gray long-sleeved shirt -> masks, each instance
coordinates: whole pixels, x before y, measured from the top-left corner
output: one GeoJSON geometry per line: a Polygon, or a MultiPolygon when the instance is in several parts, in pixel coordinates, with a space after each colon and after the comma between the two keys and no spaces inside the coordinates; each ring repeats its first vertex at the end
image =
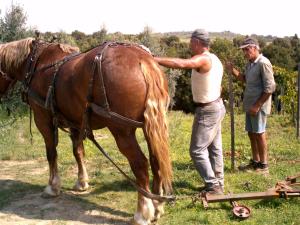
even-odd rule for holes
{"type": "MultiPolygon", "coordinates": [[[[243,101],[244,111],[248,112],[250,108],[258,99],[263,93],[263,92],[268,93],[274,93],[276,86],[273,74],[272,66],[269,60],[261,54],[253,63],[248,63],[246,67],[245,74],[246,86],[244,92],[244,97],[243,101]]],[[[267,114],[269,114],[271,110],[271,95],[268,100],[265,102],[261,108],[261,110],[267,114]]]]}

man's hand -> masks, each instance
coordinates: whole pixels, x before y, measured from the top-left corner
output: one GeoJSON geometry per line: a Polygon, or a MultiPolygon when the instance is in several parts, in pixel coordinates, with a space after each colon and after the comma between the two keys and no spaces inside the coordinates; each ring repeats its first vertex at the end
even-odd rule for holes
{"type": "Polygon", "coordinates": [[[229,73],[235,76],[236,77],[238,77],[240,73],[234,66],[232,63],[233,62],[226,62],[225,66],[228,73],[229,73]]]}
{"type": "Polygon", "coordinates": [[[255,104],[253,105],[252,106],[249,110],[249,114],[252,116],[256,116],[260,109],[260,106],[259,106],[255,104]]]}
{"type": "Polygon", "coordinates": [[[227,61],[225,64],[226,69],[228,73],[232,74],[234,72],[232,72],[234,67],[232,63],[233,62],[227,61]]]}
{"type": "Polygon", "coordinates": [[[239,80],[243,82],[245,82],[245,78],[243,74],[242,74],[236,69],[232,63],[233,62],[228,61],[230,62],[226,62],[225,66],[228,73],[233,75],[239,80]]]}

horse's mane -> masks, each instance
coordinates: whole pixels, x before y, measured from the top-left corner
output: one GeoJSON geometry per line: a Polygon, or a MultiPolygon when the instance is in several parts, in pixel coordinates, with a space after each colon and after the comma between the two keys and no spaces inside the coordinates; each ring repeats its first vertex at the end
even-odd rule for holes
{"type": "MultiPolygon", "coordinates": [[[[0,44],[0,60],[1,66],[5,66],[6,70],[9,71],[14,68],[16,68],[23,64],[24,62],[28,57],[30,53],[32,44],[34,38],[27,38],[20,40],[11,42],[3,44],[0,44]]],[[[66,53],[79,52],[79,48],[66,44],[54,44],[57,45],[64,52],[66,53]]]]}
{"type": "Polygon", "coordinates": [[[20,40],[11,42],[3,44],[0,45],[0,61],[3,67],[4,64],[6,69],[6,70],[10,70],[11,68],[15,68],[21,65],[25,61],[29,54],[31,49],[32,41],[35,39],[31,38],[27,38],[20,40]]]}
{"type": "Polygon", "coordinates": [[[69,53],[78,52],[80,51],[78,47],[76,47],[66,44],[59,44],[60,49],[64,52],[69,53]]]}

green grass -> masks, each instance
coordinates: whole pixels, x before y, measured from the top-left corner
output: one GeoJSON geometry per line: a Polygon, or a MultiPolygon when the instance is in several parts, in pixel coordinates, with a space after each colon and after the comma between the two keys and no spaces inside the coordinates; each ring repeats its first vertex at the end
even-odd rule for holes
{"type": "MultiPolygon", "coordinates": [[[[296,138],[295,129],[286,116],[273,115],[268,118],[268,136],[270,171],[270,177],[231,171],[230,148],[230,124],[229,115],[225,116],[223,123],[223,145],[225,160],[225,191],[234,193],[259,192],[275,186],[277,181],[282,180],[287,176],[296,174],[300,172],[300,142],[296,138]]],[[[123,216],[130,218],[136,210],[136,191],[116,170],[89,141],[85,141],[87,167],[90,178],[91,193],[72,197],[76,203],[87,209],[103,210],[113,214],[117,212],[123,216]]],[[[187,115],[181,112],[169,112],[171,156],[173,165],[175,194],[179,196],[192,196],[203,183],[193,166],[188,152],[193,115],[187,115]]],[[[47,167],[43,140],[37,129],[33,125],[33,146],[30,142],[29,127],[29,119],[26,117],[5,128],[1,128],[0,139],[0,160],[39,160],[39,166],[43,168],[47,167]]],[[[230,203],[210,203],[209,209],[205,211],[200,201],[193,204],[190,197],[178,201],[174,206],[167,205],[165,215],[160,219],[159,224],[238,224],[241,222],[232,216],[230,203]]],[[[300,198],[286,200],[282,199],[240,201],[239,204],[244,204],[252,209],[251,217],[241,224],[300,224],[300,198]]],[[[11,200],[16,199],[25,192],[41,192],[46,184],[48,177],[47,169],[41,176],[32,176],[29,170],[16,168],[17,181],[11,185],[9,190],[0,187],[0,209],[6,206],[11,200]]],[[[67,134],[60,132],[58,149],[59,159],[58,159],[63,191],[66,192],[72,188],[77,176],[76,164],[72,154],[70,139],[67,134]]],[[[251,156],[250,144],[244,128],[244,114],[235,115],[236,141],[236,165],[248,161],[251,156]]],[[[107,129],[96,131],[97,137],[101,145],[110,155],[128,174],[132,175],[127,161],[118,150],[113,138],[107,129]]],[[[139,128],[137,135],[140,144],[147,157],[148,156],[146,143],[139,128]]]]}

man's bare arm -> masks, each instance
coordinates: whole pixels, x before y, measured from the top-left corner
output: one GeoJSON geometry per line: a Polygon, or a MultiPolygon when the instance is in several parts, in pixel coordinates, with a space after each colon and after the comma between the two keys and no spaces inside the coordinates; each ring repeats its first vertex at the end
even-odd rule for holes
{"type": "Polygon", "coordinates": [[[201,68],[204,71],[209,71],[211,64],[211,62],[207,56],[202,56],[198,55],[188,59],[175,58],[163,57],[154,57],[154,60],[158,62],[160,65],[165,66],[170,68],[183,69],[197,69],[201,68]]]}
{"type": "Polygon", "coordinates": [[[249,114],[255,116],[262,106],[269,98],[272,94],[271,93],[267,93],[263,92],[263,93],[255,103],[249,110],[249,114]]]}

